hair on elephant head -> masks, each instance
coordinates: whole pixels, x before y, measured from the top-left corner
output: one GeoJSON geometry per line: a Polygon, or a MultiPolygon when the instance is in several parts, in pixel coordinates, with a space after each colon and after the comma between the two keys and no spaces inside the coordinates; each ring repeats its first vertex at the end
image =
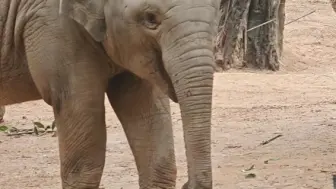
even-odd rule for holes
{"type": "Polygon", "coordinates": [[[197,188],[200,184],[207,188],[212,188],[210,132],[214,64],[212,51],[213,47],[214,26],[219,4],[219,0],[89,0],[61,0],[60,12],[71,17],[86,29],[89,34],[97,41],[102,43],[107,53],[114,62],[139,77],[148,81],[159,88],[174,101],[179,102],[184,128],[189,174],[188,188],[197,188]]]}

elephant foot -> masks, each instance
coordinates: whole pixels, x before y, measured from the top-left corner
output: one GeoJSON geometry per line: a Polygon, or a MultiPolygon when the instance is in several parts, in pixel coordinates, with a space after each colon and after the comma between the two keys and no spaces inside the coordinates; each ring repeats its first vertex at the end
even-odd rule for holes
{"type": "Polygon", "coordinates": [[[2,118],[0,118],[0,123],[3,123],[4,121],[4,119],[2,118]]]}
{"type": "Polygon", "coordinates": [[[183,189],[212,189],[212,187],[205,186],[200,183],[197,182],[193,185],[189,184],[189,181],[183,185],[182,188],[183,189]]]}

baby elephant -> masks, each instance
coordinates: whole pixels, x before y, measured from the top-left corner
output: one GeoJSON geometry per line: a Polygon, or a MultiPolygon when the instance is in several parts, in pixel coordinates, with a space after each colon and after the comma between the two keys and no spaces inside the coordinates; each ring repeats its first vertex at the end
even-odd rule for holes
{"type": "Polygon", "coordinates": [[[180,105],[187,158],[188,180],[182,189],[212,189],[211,142],[211,116],[214,64],[212,39],[215,33],[215,21],[219,4],[219,0],[21,0],[0,0],[0,106],[42,99],[53,108],[59,141],[60,171],[63,189],[98,189],[105,164],[106,134],[104,95],[107,94],[109,101],[122,125],[133,153],[138,172],[140,189],[174,189],[176,181],[176,168],[169,98],[180,105]]]}

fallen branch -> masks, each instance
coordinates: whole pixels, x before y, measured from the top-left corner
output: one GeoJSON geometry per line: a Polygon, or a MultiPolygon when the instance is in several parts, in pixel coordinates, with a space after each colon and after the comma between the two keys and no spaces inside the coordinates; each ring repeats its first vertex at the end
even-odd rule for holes
{"type": "Polygon", "coordinates": [[[281,134],[278,135],[268,140],[264,141],[261,143],[259,144],[261,145],[265,145],[273,141],[278,138],[284,136],[281,134]]]}
{"type": "MultiPolygon", "coordinates": [[[[15,136],[29,134],[27,135],[32,134],[36,134],[36,130],[35,132],[33,129],[30,129],[21,131],[13,132],[9,132],[8,131],[7,136],[15,136]]],[[[41,135],[49,133],[54,133],[57,131],[48,130],[46,131],[38,131],[37,135],[41,135]]]]}
{"type": "Polygon", "coordinates": [[[27,134],[34,134],[34,131],[24,131],[26,132],[21,132],[11,133],[7,133],[7,136],[15,136],[27,134]]]}

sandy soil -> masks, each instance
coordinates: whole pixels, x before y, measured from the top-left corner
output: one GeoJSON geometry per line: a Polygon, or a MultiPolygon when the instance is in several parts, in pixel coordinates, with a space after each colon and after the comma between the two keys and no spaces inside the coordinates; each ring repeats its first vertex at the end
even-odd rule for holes
{"type": "MultiPolygon", "coordinates": [[[[214,184],[215,188],[240,189],[333,189],[333,176],[336,172],[336,63],[336,26],[336,15],[332,11],[327,0],[296,0],[287,2],[287,22],[315,9],[317,11],[313,14],[285,27],[285,51],[281,71],[277,73],[238,72],[217,73],[215,79],[213,118],[213,152],[214,184]],[[283,136],[265,145],[259,145],[264,141],[270,139],[279,134],[283,136]],[[254,173],[256,178],[244,178],[248,173],[254,173]],[[245,172],[241,171],[253,165],[255,169],[245,172]]],[[[57,142],[57,138],[50,135],[38,137],[30,135],[18,137],[8,137],[0,133],[0,185],[2,189],[36,189],[40,188],[49,189],[60,188],[59,165],[57,142]]],[[[133,158],[120,124],[109,105],[107,103],[108,147],[106,165],[101,187],[137,189],[137,176],[133,158]]],[[[39,101],[8,106],[5,124],[19,128],[32,128],[32,121],[39,121],[45,124],[50,124],[53,119],[50,107],[39,101]]],[[[178,189],[186,180],[186,167],[183,144],[182,131],[179,110],[177,104],[172,104],[176,149],[178,164],[178,189]]]]}

